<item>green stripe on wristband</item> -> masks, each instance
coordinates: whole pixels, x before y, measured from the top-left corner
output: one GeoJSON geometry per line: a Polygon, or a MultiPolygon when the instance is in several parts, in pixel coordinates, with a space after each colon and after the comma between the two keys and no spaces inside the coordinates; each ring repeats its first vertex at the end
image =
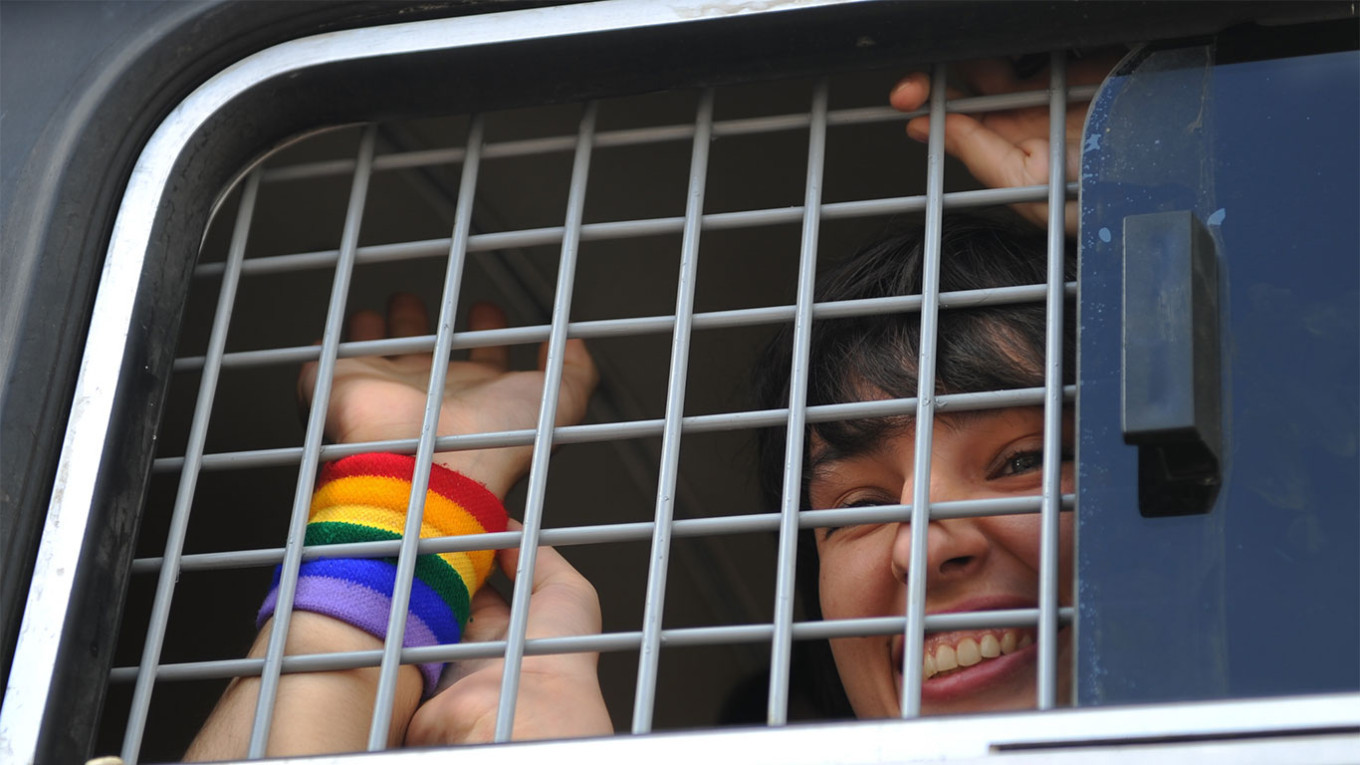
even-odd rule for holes
{"type": "MultiPolygon", "coordinates": [[[[444,600],[453,611],[461,628],[465,627],[470,613],[470,599],[466,584],[454,568],[444,560],[434,554],[418,555],[415,566],[415,576],[428,585],[444,600]]],[[[314,546],[400,539],[400,535],[384,530],[362,525],[335,521],[308,523],[304,542],[308,546],[314,546]]],[[[382,559],[396,565],[396,557],[384,557],[382,559]]]]}

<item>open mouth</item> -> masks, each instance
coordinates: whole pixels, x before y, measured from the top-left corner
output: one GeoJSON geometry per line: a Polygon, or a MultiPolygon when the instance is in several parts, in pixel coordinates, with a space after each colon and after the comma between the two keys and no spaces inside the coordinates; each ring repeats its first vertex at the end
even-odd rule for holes
{"type": "Polygon", "coordinates": [[[923,678],[928,680],[940,676],[948,676],[964,669],[1021,651],[1034,643],[1033,629],[1012,628],[948,633],[928,637],[923,651],[923,678]]]}
{"type": "MultiPolygon", "coordinates": [[[[1038,625],[940,631],[926,634],[919,659],[921,668],[920,701],[936,713],[943,711],[978,711],[996,708],[1018,709],[1033,705],[1039,658],[1038,625]]],[[[1034,608],[1036,604],[1032,598],[1012,595],[990,595],[954,603],[926,614],[998,612],[1034,608]]],[[[890,652],[897,693],[903,693],[904,668],[910,659],[905,656],[906,634],[897,634],[891,642],[890,652]]],[[[1064,662],[1071,639],[1070,625],[1060,627],[1055,637],[1060,663],[1064,662]]]]}
{"type": "MultiPolygon", "coordinates": [[[[1018,693],[1032,700],[1037,658],[1037,630],[1033,627],[963,630],[927,635],[922,656],[921,701],[930,705],[971,703],[996,696],[1018,693]]],[[[892,650],[898,693],[902,690],[904,640],[899,637],[894,643],[892,650]]],[[[1061,647],[1068,638],[1068,626],[1059,630],[1058,641],[1061,647]]]]}

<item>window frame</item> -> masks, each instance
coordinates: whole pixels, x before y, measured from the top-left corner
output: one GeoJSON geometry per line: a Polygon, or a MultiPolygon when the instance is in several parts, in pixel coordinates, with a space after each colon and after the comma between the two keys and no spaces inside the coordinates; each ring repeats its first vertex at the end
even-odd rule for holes
{"type": "MultiPolygon", "coordinates": [[[[466,65],[472,57],[498,73],[479,88],[446,95],[448,100],[491,108],[543,96],[532,88],[513,87],[527,76],[512,63],[528,44],[609,49],[576,75],[613,71],[618,60],[636,60],[657,43],[657,34],[690,34],[704,39],[706,52],[739,49],[732,38],[774,40],[736,64],[722,55],[662,74],[602,77],[572,93],[572,98],[661,87],[672,81],[699,82],[825,67],[869,66],[876,61],[931,61],[966,57],[988,47],[986,30],[1006,30],[1010,17],[996,4],[982,4],[972,10],[995,19],[967,42],[928,43],[921,32],[888,46],[869,36],[885,18],[918,19],[938,11],[928,6],[891,2],[834,3],[829,0],[804,0],[761,10],[734,7],[726,18],[707,18],[702,2],[664,8],[631,0],[608,1],[370,27],[293,40],[249,56],[210,78],[174,108],[147,141],[133,170],[109,239],[59,460],[0,724],[0,732],[19,761],[76,759],[82,755],[82,732],[62,728],[73,710],[97,710],[103,693],[81,693],[107,676],[110,647],[89,653],[74,648],[117,620],[147,479],[178,324],[198,243],[212,211],[252,158],[295,135],[339,122],[421,112],[438,80],[428,70],[466,65]],[[334,106],[315,85],[348,77],[368,99],[334,106]],[[804,49],[768,32],[787,19],[803,39],[822,37],[833,14],[836,33],[804,49]]],[[[1169,22],[1125,8],[1038,28],[1048,31],[1025,39],[1013,53],[1053,48],[1082,28],[1084,43],[1119,40],[1137,29],[1153,34],[1190,34],[1272,10],[1235,2],[1169,22]]]]}

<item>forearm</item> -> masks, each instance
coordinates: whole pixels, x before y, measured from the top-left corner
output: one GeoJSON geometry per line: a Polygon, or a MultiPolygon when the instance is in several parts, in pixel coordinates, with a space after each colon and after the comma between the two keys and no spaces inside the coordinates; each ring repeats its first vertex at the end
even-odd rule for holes
{"type": "MultiPolygon", "coordinates": [[[[351,670],[286,674],[281,675],[266,756],[362,751],[366,748],[379,675],[377,666],[351,670]]],[[[246,757],[261,682],[256,677],[234,679],[184,757],[191,761],[237,759],[246,757]]],[[[382,649],[382,642],[368,633],[334,619],[309,612],[295,612],[285,650],[286,655],[382,649]]],[[[404,665],[399,670],[387,745],[399,745],[419,701],[422,684],[420,673],[413,665],[404,665]]],[[[255,658],[264,657],[273,621],[264,625],[248,655],[255,658]]]]}
{"type": "MultiPolygon", "coordinates": [[[[341,558],[313,559],[300,567],[285,655],[382,649],[396,580],[396,567],[385,559],[341,558]]],[[[381,540],[402,535],[415,460],[409,457],[377,453],[353,456],[323,466],[310,513],[306,540],[308,545],[381,540]]],[[[365,749],[380,671],[373,667],[354,670],[288,674],[281,679],[268,755],[353,751],[365,749]]],[[[457,643],[468,619],[469,600],[494,565],[491,551],[422,556],[416,565],[404,643],[409,646],[457,643]]],[[[430,478],[420,536],[439,536],[504,530],[507,520],[499,499],[470,478],[437,467],[430,478]]],[[[194,759],[245,756],[260,686],[258,679],[240,678],[231,685],[188,755],[194,759]]],[[[400,668],[398,696],[387,743],[399,745],[422,692],[436,687],[439,664],[400,668]]],[[[265,655],[276,604],[276,588],[265,600],[259,616],[261,629],[249,656],[265,655]]],[[[476,453],[451,453],[457,466],[488,476],[496,461],[476,460],[476,453]]]]}
{"type": "MultiPolygon", "coordinates": [[[[396,582],[396,566],[382,559],[322,557],[304,562],[299,570],[286,654],[300,654],[379,649],[382,645],[396,582]]],[[[429,355],[410,355],[340,359],[332,371],[332,391],[326,415],[326,436],[338,443],[364,443],[416,436],[424,416],[431,363],[429,355]]],[[[367,453],[324,465],[308,524],[306,546],[384,541],[405,536],[413,459],[367,453]]],[[[267,752],[268,756],[366,750],[380,670],[370,669],[292,674],[281,677],[267,752]]],[[[411,585],[404,644],[410,647],[502,638],[509,610],[493,591],[477,591],[496,563],[490,550],[421,555],[411,585]],[[478,602],[485,606],[474,622],[468,618],[478,602]],[[501,636],[488,626],[500,623],[501,636]]],[[[530,465],[532,448],[525,446],[437,453],[433,461],[458,475],[436,469],[431,476],[421,524],[421,538],[505,531],[506,517],[501,500],[530,465]]],[[[544,359],[536,370],[511,371],[505,347],[472,348],[467,361],[449,362],[437,432],[443,436],[532,429],[544,386],[544,359]]],[[[247,752],[260,684],[256,678],[237,678],[230,686],[186,755],[195,760],[243,757],[247,752]]],[[[385,316],[362,310],[349,320],[350,341],[421,335],[429,331],[424,306],[412,295],[395,295],[385,316]]],[[[579,422],[597,378],[592,362],[580,339],[567,342],[557,410],[557,425],[579,422]]],[[[402,743],[422,695],[435,691],[439,665],[402,666],[387,745],[402,743]]],[[[491,305],[472,308],[469,321],[473,332],[507,327],[505,315],[491,305]]],[[[310,362],[301,369],[298,390],[304,403],[314,388],[319,365],[310,362]]],[[[588,582],[583,585],[591,631],[599,631],[599,608],[588,582]]],[[[265,654],[270,624],[265,622],[249,656],[265,654]]],[[[269,595],[260,612],[261,621],[273,613],[276,595],[269,595]]],[[[588,679],[597,686],[591,663],[588,679]]]]}

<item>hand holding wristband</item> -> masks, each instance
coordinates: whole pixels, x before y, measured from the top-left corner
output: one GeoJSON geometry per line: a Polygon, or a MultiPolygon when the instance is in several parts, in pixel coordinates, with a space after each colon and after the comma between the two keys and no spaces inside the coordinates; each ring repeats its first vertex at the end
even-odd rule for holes
{"type": "MultiPolygon", "coordinates": [[[[404,530],[415,462],[414,457],[384,453],[355,455],[324,465],[313,499],[305,539],[306,546],[400,539],[404,530]]],[[[317,612],[345,622],[385,640],[396,575],[396,557],[380,559],[324,558],[304,562],[300,568],[293,609],[317,612]]],[[[483,585],[495,562],[493,550],[422,555],[416,560],[403,647],[458,643],[469,616],[471,596],[483,585]]],[[[435,464],[430,476],[420,534],[421,538],[505,531],[508,517],[499,499],[478,482],[435,464]]],[[[261,608],[257,621],[260,626],[275,612],[280,569],[276,569],[272,587],[261,608]]],[[[424,677],[424,697],[432,695],[443,665],[432,663],[419,666],[424,677]]]]}

